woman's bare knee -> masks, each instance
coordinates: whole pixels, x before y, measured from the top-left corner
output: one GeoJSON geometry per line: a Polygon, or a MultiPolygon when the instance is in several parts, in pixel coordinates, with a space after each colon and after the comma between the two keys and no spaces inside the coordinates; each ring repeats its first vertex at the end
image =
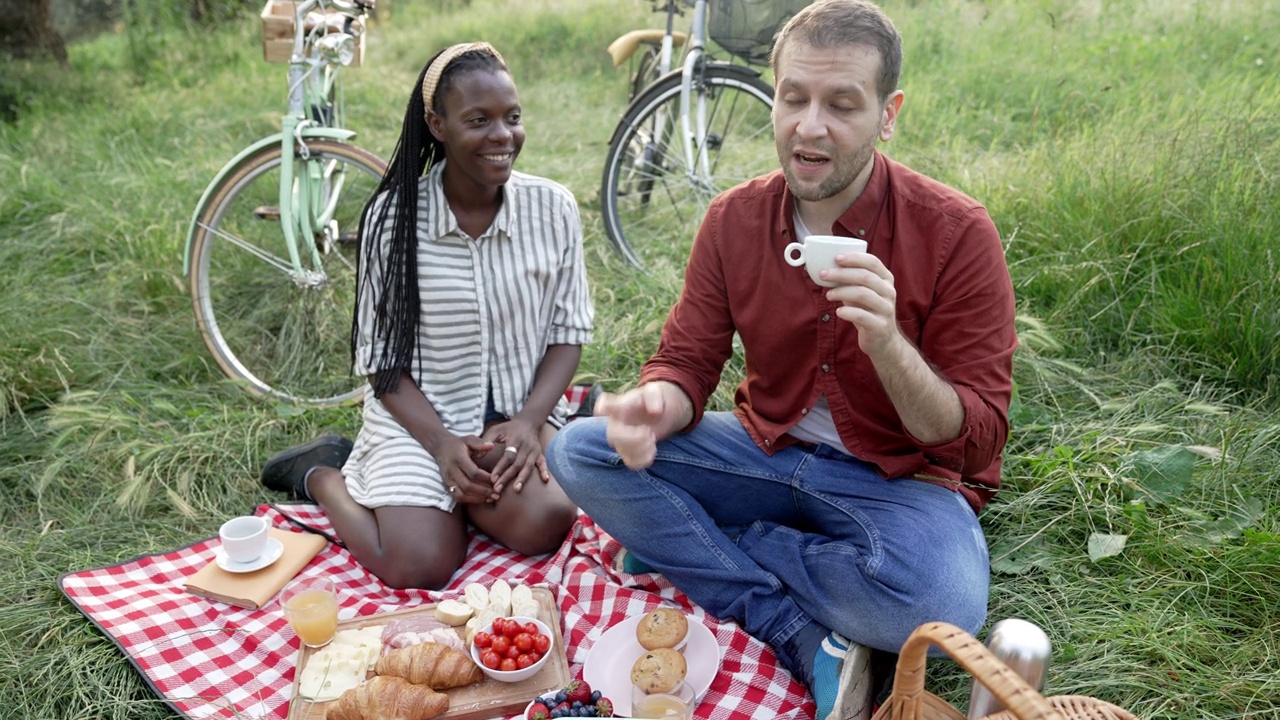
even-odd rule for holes
{"type": "Polygon", "coordinates": [[[501,537],[495,538],[508,548],[527,555],[538,555],[547,553],[559,548],[577,516],[577,507],[569,503],[558,503],[540,510],[537,518],[527,518],[522,522],[512,523],[510,528],[504,528],[501,537]]]}

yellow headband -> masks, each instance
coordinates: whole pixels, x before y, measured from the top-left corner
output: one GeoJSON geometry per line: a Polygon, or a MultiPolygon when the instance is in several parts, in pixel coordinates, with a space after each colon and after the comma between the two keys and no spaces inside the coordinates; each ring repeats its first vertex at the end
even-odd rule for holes
{"type": "Polygon", "coordinates": [[[505,61],[495,48],[485,42],[476,42],[453,45],[445,50],[433,60],[424,75],[422,87],[422,95],[425,107],[428,112],[432,110],[434,96],[440,79],[450,63],[462,54],[471,51],[481,51],[491,55],[505,66],[505,61]]]}

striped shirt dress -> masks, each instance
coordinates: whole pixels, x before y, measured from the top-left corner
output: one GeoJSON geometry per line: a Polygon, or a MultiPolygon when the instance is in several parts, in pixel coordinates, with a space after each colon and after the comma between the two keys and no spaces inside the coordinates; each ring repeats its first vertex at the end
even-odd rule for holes
{"type": "MultiPolygon", "coordinates": [[[[421,300],[418,355],[410,372],[447,429],[458,436],[482,434],[489,391],[496,411],[509,418],[517,413],[532,390],[535,373],[549,345],[584,345],[590,341],[593,314],[584,267],[581,225],[575,199],[565,187],[546,179],[514,171],[504,188],[504,201],[489,229],[474,240],[461,230],[442,193],[443,161],[433,166],[420,182],[417,210],[417,260],[421,300]]],[[[385,408],[366,383],[362,427],[342,471],[351,497],[369,509],[387,506],[435,507],[450,513],[457,503],[446,490],[436,461],[385,408]]],[[[362,289],[358,306],[362,334],[357,343],[354,372],[368,377],[377,365],[370,329],[378,288],[362,289]]],[[[568,417],[568,406],[563,397],[548,421],[559,428],[568,417]]]]}

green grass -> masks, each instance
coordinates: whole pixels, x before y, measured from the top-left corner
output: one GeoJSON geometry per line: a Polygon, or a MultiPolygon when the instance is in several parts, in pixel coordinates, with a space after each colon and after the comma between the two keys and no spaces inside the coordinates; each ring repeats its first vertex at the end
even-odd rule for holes
{"type": "MultiPolygon", "coordinates": [[[[889,153],[985,202],[1005,239],[1020,310],[1013,433],[1006,456],[1005,489],[982,517],[994,558],[990,618],[1023,616],[1044,626],[1055,646],[1047,691],[1101,696],[1149,719],[1280,718],[1280,482],[1280,258],[1276,246],[1280,121],[1280,17],[1271,3],[1154,0],[1056,1],[891,0],[885,4],[906,38],[905,106],[889,153]]],[[[221,377],[196,333],[180,264],[191,208],[213,174],[239,148],[272,130],[283,102],[283,66],[262,63],[255,15],[214,32],[150,29],[145,45],[126,34],[71,45],[71,70],[7,61],[0,84],[0,203],[0,534],[0,588],[0,716],[32,718],[164,718],[171,716],[112,645],[57,593],[56,575],[169,549],[213,534],[220,520],[271,498],[256,485],[256,470],[267,454],[326,429],[355,433],[359,419],[352,409],[303,412],[254,401],[221,377]]],[[[360,143],[385,156],[393,146],[409,88],[426,58],[446,43],[481,38],[494,42],[515,70],[529,131],[520,168],[559,179],[577,194],[582,207],[599,340],[586,350],[580,376],[618,390],[633,383],[679,288],[679,257],[648,277],[631,273],[608,249],[600,224],[597,188],[609,133],[621,112],[627,78],[610,66],[603,47],[624,30],[658,21],[640,0],[457,0],[446,3],[397,2],[372,35],[365,66],[348,76],[348,109],[360,143]]],[[[957,667],[932,661],[928,687],[963,709],[969,681],[957,667]]],[[[712,404],[727,408],[742,363],[733,362],[712,404]]]]}

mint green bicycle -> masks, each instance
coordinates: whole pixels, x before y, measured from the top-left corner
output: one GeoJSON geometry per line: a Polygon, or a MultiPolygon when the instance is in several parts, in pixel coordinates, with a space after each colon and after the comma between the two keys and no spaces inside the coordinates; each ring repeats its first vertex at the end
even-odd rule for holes
{"type": "Polygon", "coordinates": [[[357,401],[362,381],[352,377],[348,345],[355,294],[359,219],[387,167],[379,157],[350,143],[356,132],[345,128],[340,75],[351,62],[365,14],[374,6],[372,0],[273,0],[293,12],[293,37],[288,70],[288,106],[279,132],[260,139],[241,151],[217,173],[196,206],[187,236],[184,264],[197,323],[204,341],[222,371],[253,394],[293,404],[328,406],[357,401]]]}

